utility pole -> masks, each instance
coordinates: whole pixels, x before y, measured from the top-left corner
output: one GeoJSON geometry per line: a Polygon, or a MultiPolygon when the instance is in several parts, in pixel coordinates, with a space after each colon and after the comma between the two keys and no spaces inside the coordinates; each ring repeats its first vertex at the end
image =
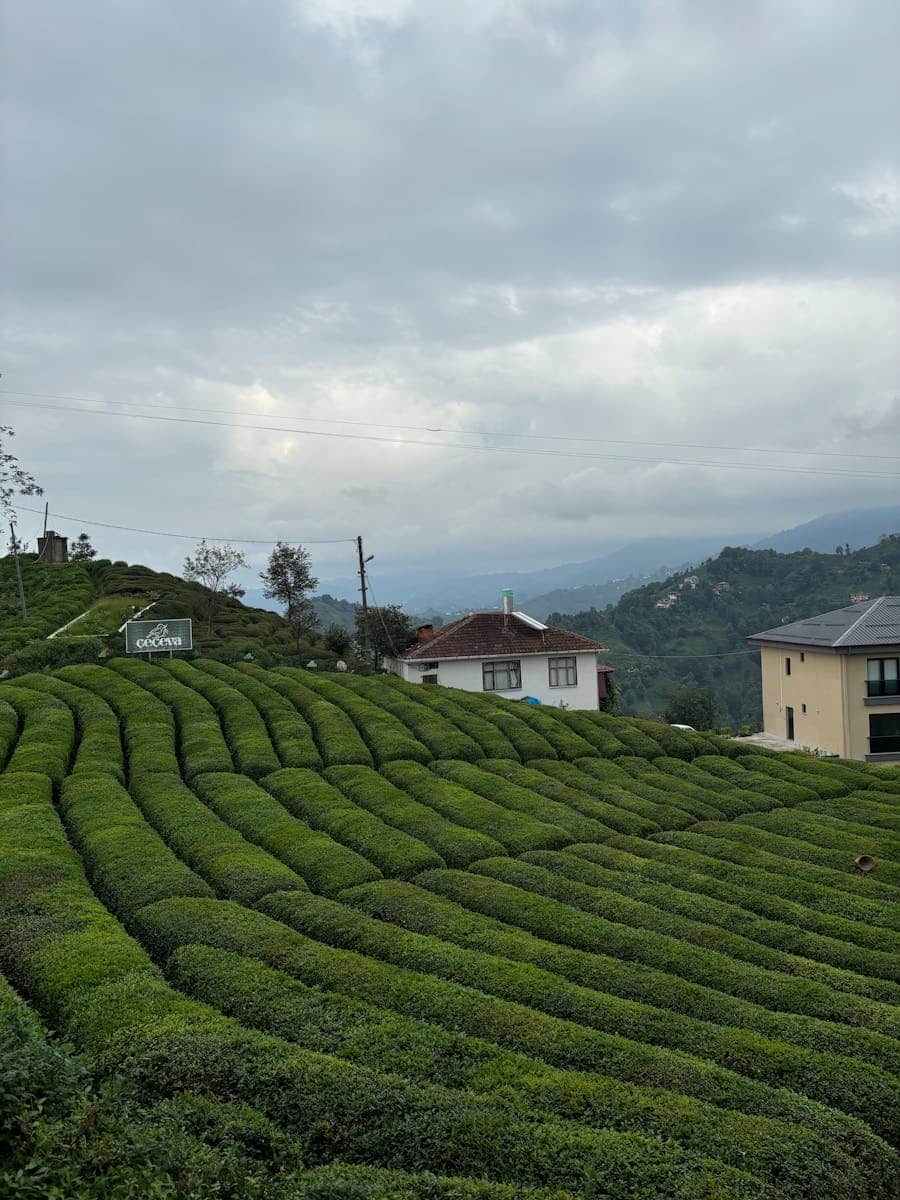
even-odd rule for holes
{"type": "Polygon", "coordinates": [[[366,576],[366,563],[375,556],[364,557],[362,536],[358,535],[356,539],[358,554],[361,602],[363,617],[363,641],[362,652],[364,659],[367,655],[368,647],[368,606],[366,576]]]}
{"type": "Polygon", "coordinates": [[[12,549],[15,561],[19,596],[22,612],[23,620],[27,620],[27,608],[23,582],[20,562],[18,554],[18,544],[14,524],[10,522],[11,539],[12,549]]]}

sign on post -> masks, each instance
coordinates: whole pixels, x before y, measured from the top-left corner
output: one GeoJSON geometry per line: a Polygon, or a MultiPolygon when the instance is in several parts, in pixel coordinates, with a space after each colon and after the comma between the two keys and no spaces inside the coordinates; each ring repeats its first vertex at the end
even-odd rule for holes
{"type": "Polygon", "coordinates": [[[192,619],[179,619],[128,621],[125,625],[126,653],[153,653],[192,650],[192,619]]]}

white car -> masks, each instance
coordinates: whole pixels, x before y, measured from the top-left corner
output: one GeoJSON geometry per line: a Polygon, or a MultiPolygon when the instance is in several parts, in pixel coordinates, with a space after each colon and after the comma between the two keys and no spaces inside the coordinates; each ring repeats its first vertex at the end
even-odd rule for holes
{"type": "Polygon", "coordinates": [[[674,723],[670,723],[672,728],[673,727],[680,730],[685,731],[695,732],[696,730],[691,726],[686,724],[674,723]]]}

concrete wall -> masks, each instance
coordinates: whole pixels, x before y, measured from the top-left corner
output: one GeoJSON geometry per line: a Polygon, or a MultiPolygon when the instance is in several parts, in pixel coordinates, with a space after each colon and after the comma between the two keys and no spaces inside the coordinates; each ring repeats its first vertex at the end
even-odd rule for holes
{"type": "Polygon", "coordinates": [[[786,737],[786,706],[794,707],[795,742],[800,746],[864,761],[869,751],[869,715],[900,712],[900,697],[880,704],[867,704],[867,658],[872,657],[891,657],[900,653],[896,648],[886,648],[871,652],[848,654],[782,647],[761,647],[764,730],[780,737],[786,737]],[[785,660],[791,658],[791,676],[785,673],[785,660]]]}
{"type": "MultiPolygon", "coordinates": [[[[576,653],[577,684],[573,686],[549,687],[549,655],[528,655],[520,657],[522,684],[521,689],[493,693],[514,700],[533,695],[544,704],[576,710],[596,710],[598,706],[596,655],[594,651],[576,653]]],[[[418,663],[386,658],[383,663],[386,668],[409,682],[421,683],[423,674],[437,674],[439,685],[474,692],[483,692],[482,661],[498,661],[502,659],[460,659],[439,661],[437,671],[422,672],[418,663]]]]}

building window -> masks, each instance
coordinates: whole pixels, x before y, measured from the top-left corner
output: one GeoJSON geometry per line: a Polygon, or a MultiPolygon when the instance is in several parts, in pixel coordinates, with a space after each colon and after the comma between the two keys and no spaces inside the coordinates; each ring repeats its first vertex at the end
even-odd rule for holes
{"type": "Polygon", "coordinates": [[[521,665],[519,660],[504,660],[483,663],[483,690],[490,691],[516,690],[521,688],[521,665]]]}
{"type": "Polygon", "coordinates": [[[869,720],[870,735],[869,740],[870,753],[900,753],[900,713],[891,713],[887,714],[870,715],[869,720]]]}
{"type": "Polygon", "coordinates": [[[430,674],[423,675],[421,681],[423,685],[437,685],[438,681],[438,676],[436,673],[430,674]]]}
{"type": "Polygon", "coordinates": [[[801,706],[801,712],[804,714],[808,713],[807,712],[807,707],[806,703],[802,703],[801,706]]]}
{"type": "Polygon", "coordinates": [[[894,658],[867,659],[867,695],[872,696],[900,695],[900,659],[894,658]]]}
{"type": "Polygon", "coordinates": [[[791,658],[787,656],[784,660],[785,673],[786,677],[791,675],[791,658]]]}
{"type": "Polygon", "coordinates": [[[805,652],[801,652],[800,655],[800,662],[803,663],[805,662],[805,652]]]}
{"type": "Polygon", "coordinates": [[[576,686],[577,682],[576,656],[565,656],[563,657],[549,657],[549,685],[553,687],[576,686]]]}

